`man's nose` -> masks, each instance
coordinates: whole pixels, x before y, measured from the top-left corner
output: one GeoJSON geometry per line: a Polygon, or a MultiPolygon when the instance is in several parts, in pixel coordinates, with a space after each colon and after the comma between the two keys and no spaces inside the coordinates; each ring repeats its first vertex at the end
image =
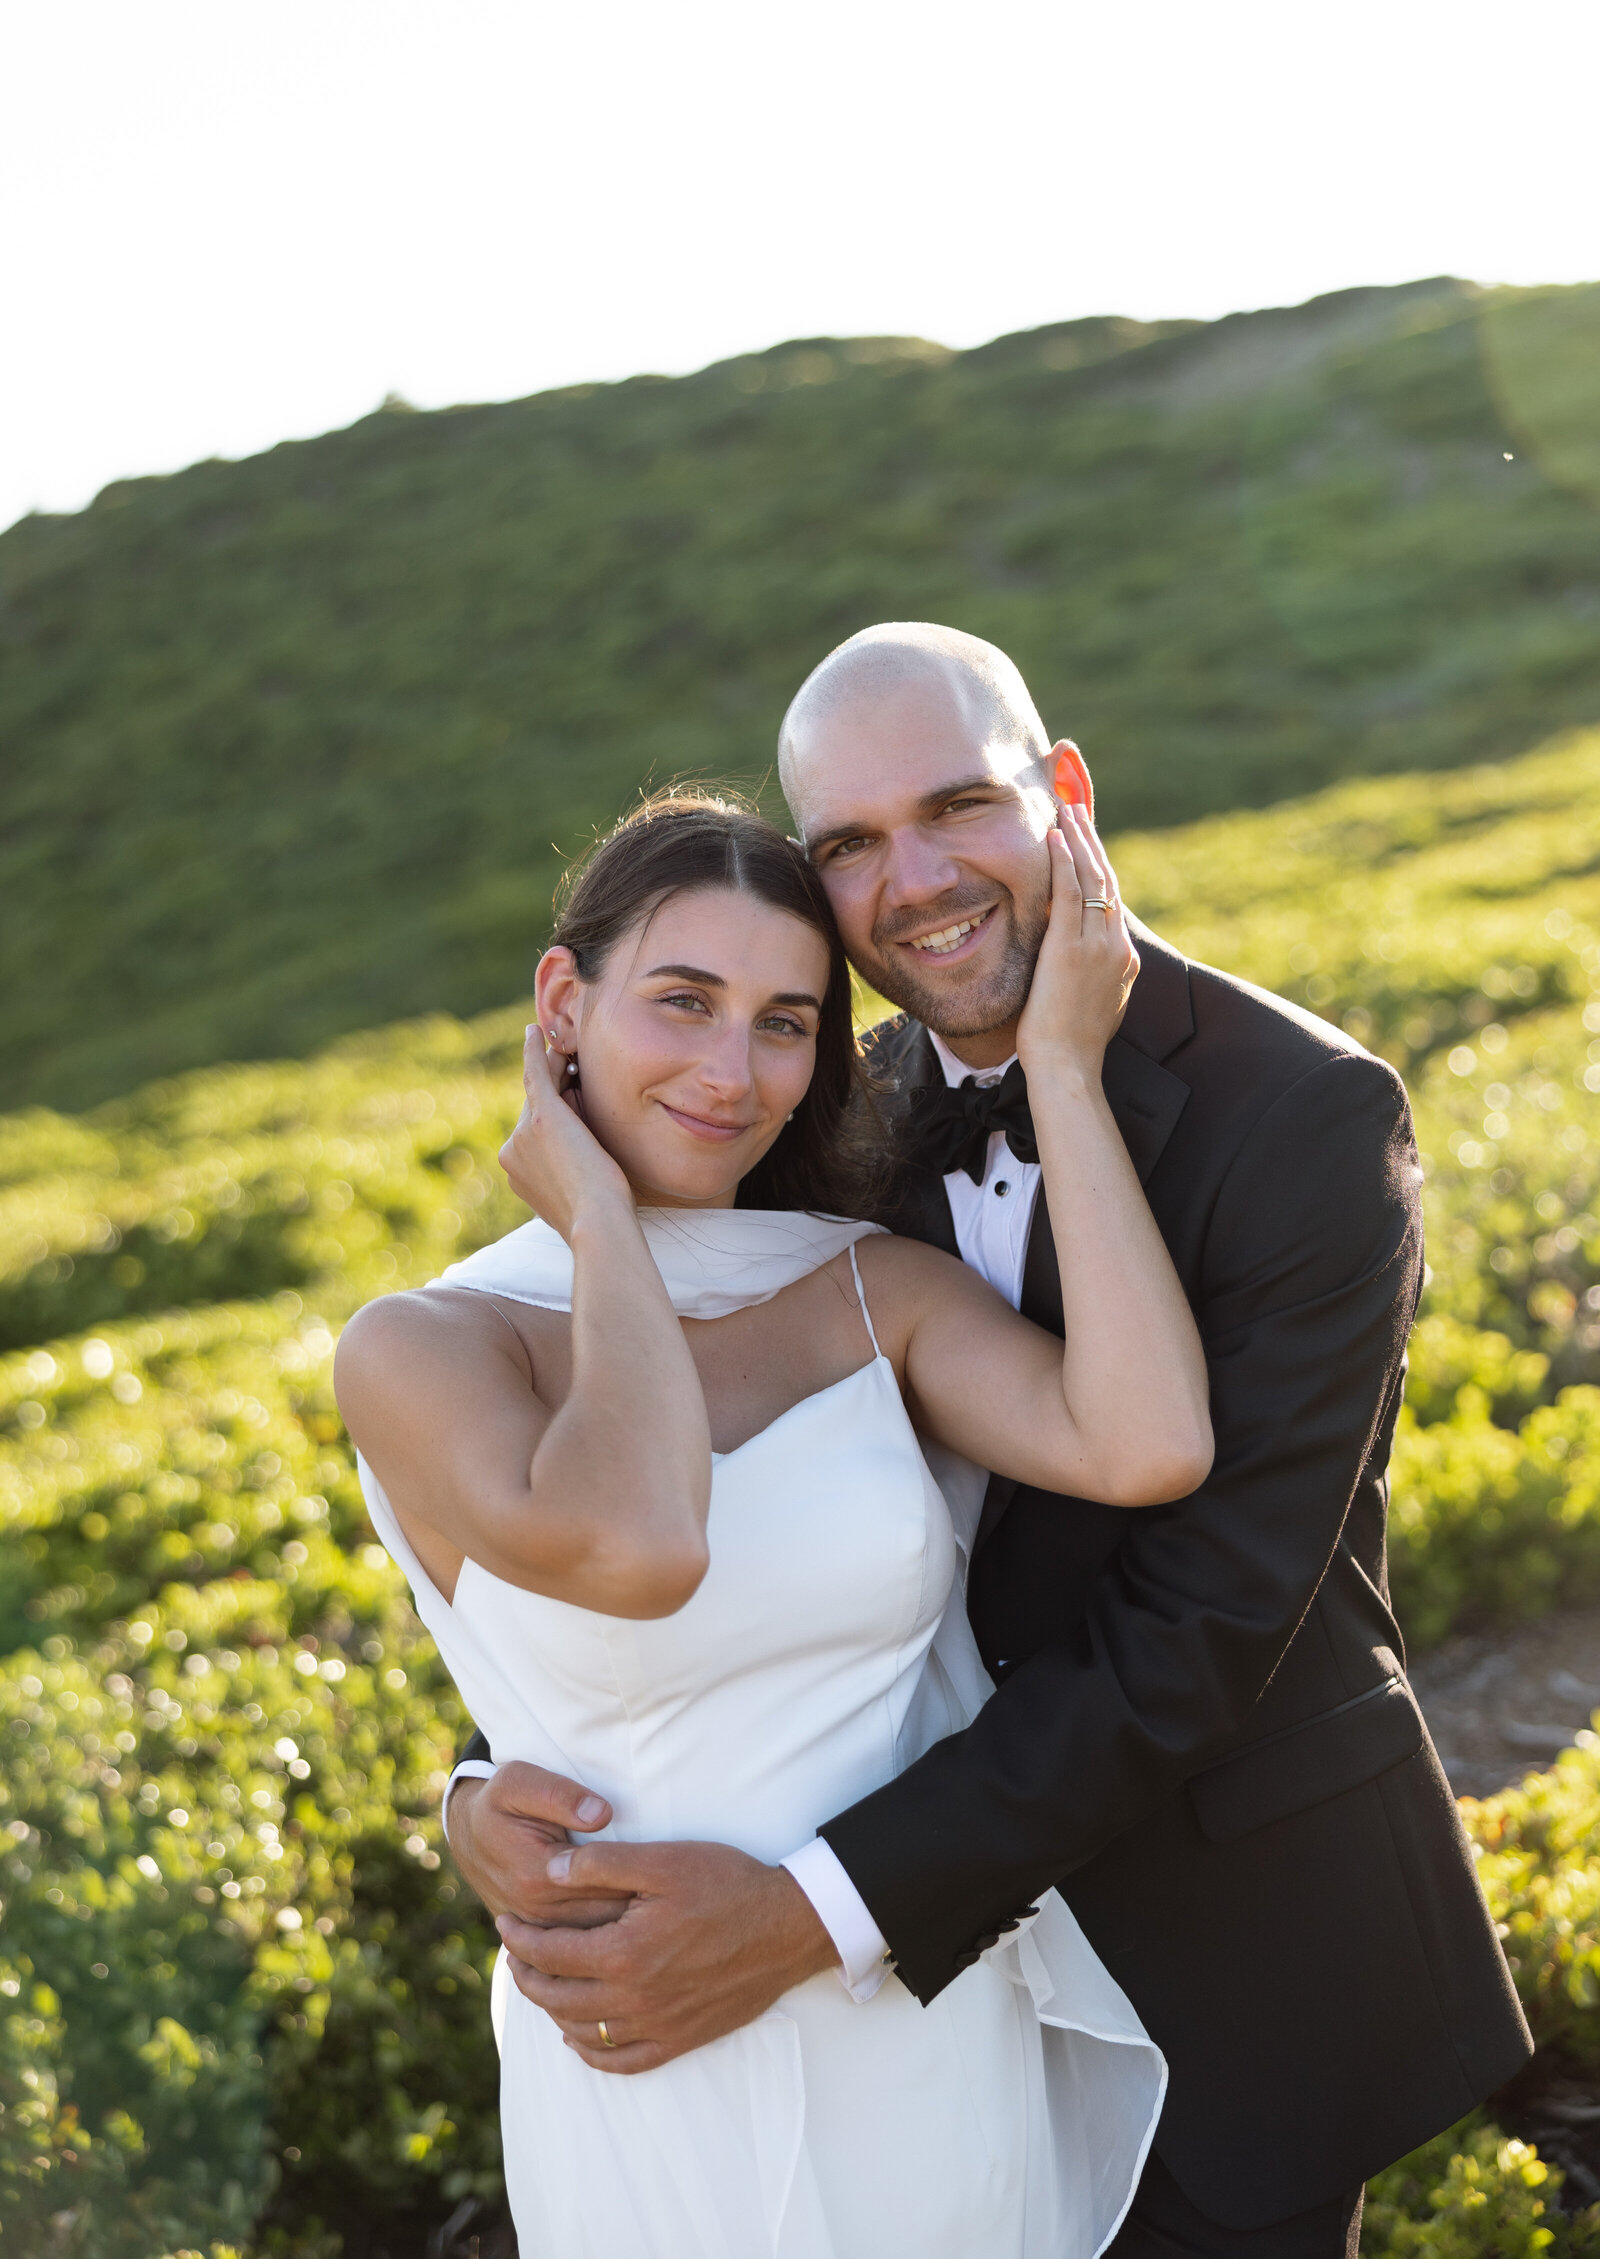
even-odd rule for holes
{"type": "Polygon", "coordinates": [[[918,827],[894,833],[888,842],[882,896],[885,906],[898,907],[934,900],[952,890],[959,882],[959,866],[937,839],[918,827]]]}

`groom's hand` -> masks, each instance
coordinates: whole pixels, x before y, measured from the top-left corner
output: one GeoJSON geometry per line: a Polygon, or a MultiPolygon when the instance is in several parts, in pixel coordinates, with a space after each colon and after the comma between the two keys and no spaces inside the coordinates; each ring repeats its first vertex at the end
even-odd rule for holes
{"type": "Polygon", "coordinates": [[[651,2069],[752,2021],[786,1991],[838,1963],[833,1944],[807,1898],[785,1868],[769,1867],[728,1846],[702,1843],[607,1843],[555,1852],[548,1861],[551,1883],[592,1899],[622,1897],[621,1917],[598,1929],[539,1927],[505,1914],[497,1925],[511,1957],[510,1970],[522,1994],[552,2016],[576,2051],[595,2069],[626,2073],[651,2069]],[[611,2045],[599,2035],[603,2019],[611,2045]]]}
{"type": "Polygon", "coordinates": [[[553,1923],[580,1929],[617,1920],[628,1897],[574,1887],[552,1880],[547,1871],[553,1851],[569,1846],[572,1833],[590,1832],[610,1822],[610,1805],[581,1785],[526,1762],[504,1763],[489,1780],[468,1776],[457,1782],[448,1799],[448,1840],[453,1860],[465,1880],[493,1915],[512,1913],[526,1923],[553,1923]]]}

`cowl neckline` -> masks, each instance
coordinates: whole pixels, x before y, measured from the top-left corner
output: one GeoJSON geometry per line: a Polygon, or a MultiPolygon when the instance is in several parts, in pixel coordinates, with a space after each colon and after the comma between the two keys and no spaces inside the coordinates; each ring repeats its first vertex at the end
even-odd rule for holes
{"type": "MultiPolygon", "coordinates": [[[[797,1211],[644,1208],[637,1211],[644,1237],[679,1317],[710,1320],[769,1300],[862,1239],[885,1228],[875,1224],[797,1211]]],[[[574,1268],[571,1249],[552,1226],[537,1218],[446,1269],[432,1284],[481,1292],[547,1309],[571,1310],[574,1268]]]]}

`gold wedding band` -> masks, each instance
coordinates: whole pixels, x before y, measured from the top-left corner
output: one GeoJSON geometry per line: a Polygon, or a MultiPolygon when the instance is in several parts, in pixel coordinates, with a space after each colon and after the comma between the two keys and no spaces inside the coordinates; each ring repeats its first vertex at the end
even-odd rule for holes
{"type": "Polygon", "coordinates": [[[1094,910],[1109,911],[1110,906],[1109,899],[1102,897],[1086,898],[1083,905],[1086,910],[1094,910]]]}
{"type": "Polygon", "coordinates": [[[602,2018],[598,2022],[598,2031],[601,2044],[608,2049],[614,2048],[617,2044],[609,2032],[606,2020],[602,2018]]]}

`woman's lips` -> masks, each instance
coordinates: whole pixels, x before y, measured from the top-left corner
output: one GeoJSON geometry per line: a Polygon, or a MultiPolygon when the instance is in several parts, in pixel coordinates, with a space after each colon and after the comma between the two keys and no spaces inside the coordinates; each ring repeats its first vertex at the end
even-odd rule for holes
{"type": "Polygon", "coordinates": [[[746,1123],[724,1123],[695,1115],[674,1107],[662,1101],[663,1111],[690,1134],[711,1143],[728,1143],[745,1134],[753,1125],[746,1123]]]}

